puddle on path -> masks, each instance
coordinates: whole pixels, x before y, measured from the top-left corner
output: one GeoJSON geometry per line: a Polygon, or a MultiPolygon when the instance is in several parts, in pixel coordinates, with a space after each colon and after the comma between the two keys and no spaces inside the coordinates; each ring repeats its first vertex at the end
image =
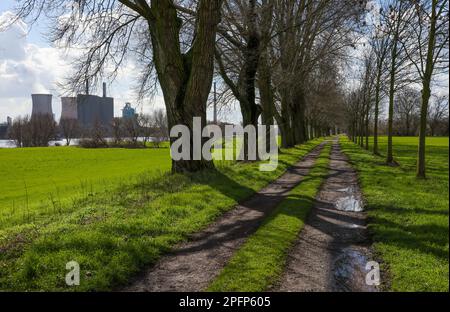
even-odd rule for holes
{"type": "Polygon", "coordinates": [[[377,291],[374,287],[367,285],[365,279],[367,273],[365,269],[366,265],[369,261],[364,253],[354,248],[349,247],[342,250],[340,254],[334,262],[334,277],[336,290],[345,291],[353,291],[357,290],[362,291],[377,291]]]}
{"type": "Polygon", "coordinates": [[[338,210],[352,212],[360,212],[365,211],[361,202],[357,197],[353,195],[350,195],[343,198],[338,199],[335,204],[336,209],[338,210]]]}

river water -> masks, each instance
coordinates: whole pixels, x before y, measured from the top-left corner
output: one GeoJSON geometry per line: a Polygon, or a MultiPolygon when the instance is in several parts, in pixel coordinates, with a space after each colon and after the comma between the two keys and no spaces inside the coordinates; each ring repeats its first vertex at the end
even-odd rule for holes
{"type": "MultiPolygon", "coordinates": [[[[0,148],[16,148],[14,141],[10,140],[0,140],[0,148]]],[[[61,146],[65,146],[66,145],[66,141],[64,140],[59,140],[55,141],[50,141],[49,146],[54,146],[58,144],[61,146]]],[[[78,140],[76,139],[72,140],[72,141],[70,145],[72,146],[76,146],[78,144],[78,140]]]]}
{"type": "MultiPolygon", "coordinates": [[[[10,140],[0,140],[0,148],[16,148],[14,141],[10,140]]],[[[49,143],[49,146],[56,146],[57,144],[60,146],[66,146],[66,141],[64,140],[58,140],[54,141],[50,141],[49,143]]],[[[79,141],[79,139],[72,139],[71,142],[70,146],[77,146],[79,141]]],[[[138,141],[143,142],[144,140],[144,138],[138,138],[138,141]]],[[[113,141],[113,139],[111,138],[106,138],[107,141],[113,141]]],[[[154,138],[149,138],[150,143],[151,142],[154,141],[154,138]]]]}

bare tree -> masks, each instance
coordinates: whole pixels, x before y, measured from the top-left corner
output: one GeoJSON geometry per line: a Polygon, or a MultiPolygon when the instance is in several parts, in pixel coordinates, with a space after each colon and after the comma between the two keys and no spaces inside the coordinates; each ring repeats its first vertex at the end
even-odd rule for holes
{"type": "Polygon", "coordinates": [[[44,147],[48,146],[50,141],[55,139],[56,135],[57,125],[53,118],[53,115],[47,114],[38,114],[31,117],[28,125],[29,129],[29,135],[31,135],[31,146],[36,147],[44,147]]]}
{"type": "Polygon", "coordinates": [[[416,131],[416,119],[420,110],[420,93],[412,88],[408,87],[401,90],[396,98],[394,105],[394,111],[400,124],[403,129],[400,133],[407,136],[415,135],[416,131]]]}
{"type": "Polygon", "coordinates": [[[11,126],[8,131],[8,137],[12,140],[13,140],[17,148],[18,147],[25,147],[24,145],[24,141],[26,141],[25,134],[26,130],[25,128],[29,122],[29,118],[27,116],[23,117],[19,117],[15,119],[14,120],[11,126]]]}
{"type": "Polygon", "coordinates": [[[326,58],[331,56],[337,59],[345,60],[349,47],[353,47],[358,38],[357,29],[365,8],[365,1],[358,2],[350,1],[334,1],[330,0],[312,1],[302,1],[284,0],[275,2],[274,15],[274,26],[275,32],[273,36],[275,49],[274,54],[277,66],[274,71],[273,79],[279,103],[275,113],[276,119],[282,134],[282,146],[287,147],[304,142],[306,138],[306,126],[305,113],[307,108],[306,95],[308,88],[309,77],[316,67],[326,58]]]}
{"type": "Polygon", "coordinates": [[[9,135],[12,140],[14,140],[17,147],[47,147],[50,141],[56,138],[57,125],[52,115],[44,114],[39,114],[31,117],[18,117],[12,124],[9,135]]]}
{"type": "Polygon", "coordinates": [[[108,147],[108,142],[106,138],[107,132],[106,128],[99,120],[95,120],[93,124],[90,128],[84,129],[83,138],[79,141],[79,146],[85,148],[104,148],[108,147]]]}
{"type": "MultiPolygon", "coordinates": [[[[244,127],[251,125],[257,127],[259,117],[261,113],[261,108],[256,102],[256,77],[258,69],[261,49],[260,50],[261,40],[259,30],[259,15],[256,0],[225,0],[223,19],[221,26],[227,31],[220,31],[215,55],[218,66],[218,71],[236,99],[239,101],[242,117],[244,127]]],[[[247,144],[244,143],[244,159],[248,161],[248,153],[247,144]]],[[[243,141],[247,142],[248,138],[245,136],[243,141]]]]}
{"type": "Polygon", "coordinates": [[[76,119],[66,118],[62,118],[60,121],[59,126],[61,133],[66,141],[66,145],[69,146],[73,138],[74,139],[79,133],[79,129],[78,122],[76,119]]]}
{"type": "Polygon", "coordinates": [[[160,109],[153,112],[152,119],[154,131],[153,136],[155,145],[160,148],[161,143],[168,140],[169,133],[167,123],[167,117],[164,111],[165,110],[160,109]]]}
{"type": "Polygon", "coordinates": [[[115,146],[116,145],[120,145],[122,143],[124,134],[123,123],[123,119],[121,118],[115,117],[117,118],[113,118],[113,120],[111,124],[111,128],[114,141],[115,146]]]}
{"type": "Polygon", "coordinates": [[[153,131],[153,127],[154,125],[152,120],[152,116],[147,114],[139,114],[137,117],[137,122],[139,126],[140,130],[140,135],[141,135],[143,139],[143,143],[144,147],[148,145],[147,144],[151,139],[153,131]]]}
{"type": "Polygon", "coordinates": [[[417,167],[417,177],[422,178],[426,178],[426,167],[425,158],[428,108],[431,95],[432,78],[437,72],[448,71],[449,41],[449,12],[447,0],[415,0],[411,2],[413,6],[410,11],[410,17],[407,21],[409,25],[409,30],[408,35],[403,38],[402,43],[408,57],[414,66],[422,84],[422,100],[420,124],[419,139],[419,145],[417,167]]]}
{"type": "Polygon", "coordinates": [[[372,25],[370,42],[372,50],[375,55],[376,63],[375,92],[374,107],[374,123],[373,134],[374,138],[373,143],[373,152],[375,155],[379,155],[379,148],[378,139],[379,127],[380,105],[382,98],[382,90],[384,83],[387,70],[387,60],[390,46],[389,33],[387,29],[387,25],[378,12],[382,13],[387,8],[383,8],[383,3],[380,8],[374,7],[375,12],[371,13],[372,21],[372,25]]]}
{"type": "Polygon", "coordinates": [[[308,104],[305,113],[305,128],[307,139],[311,139],[323,135],[328,135],[338,132],[338,128],[344,129],[345,122],[344,94],[341,88],[343,84],[339,72],[338,60],[330,57],[323,60],[319,66],[312,73],[308,82],[309,88],[306,93],[305,97],[308,104]]]}
{"type": "Polygon", "coordinates": [[[388,120],[388,144],[386,162],[389,164],[395,164],[393,153],[393,132],[394,110],[395,93],[400,86],[401,79],[400,78],[400,73],[404,74],[409,67],[404,47],[403,49],[400,39],[406,34],[408,23],[410,4],[404,0],[394,0],[389,2],[386,9],[381,8],[381,11],[389,39],[390,56],[389,61],[389,97],[388,120]]]}
{"type": "Polygon", "coordinates": [[[123,127],[125,136],[133,146],[137,146],[138,145],[138,141],[141,133],[141,127],[138,122],[139,121],[135,118],[124,118],[122,122],[123,127]]]}
{"type": "Polygon", "coordinates": [[[435,96],[433,101],[431,103],[429,111],[428,122],[429,127],[430,131],[430,135],[433,136],[438,135],[438,128],[445,128],[447,130],[441,129],[439,135],[443,136],[444,135],[448,135],[448,128],[449,106],[449,102],[448,95],[443,96],[435,96]]]}

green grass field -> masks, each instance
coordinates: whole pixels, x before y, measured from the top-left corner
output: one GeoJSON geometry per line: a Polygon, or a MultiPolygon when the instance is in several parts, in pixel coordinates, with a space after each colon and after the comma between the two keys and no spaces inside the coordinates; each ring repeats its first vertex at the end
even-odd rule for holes
{"type": "MultiPolygon", "coordinates": [[[[448,165],[449,155],[449,138],[427,138],[427,169],[428,179],[419,181],[415,176],[415,169],[418,138],[394,138],[394,155],[401,167],[391,167],[384,165],[384,157],[374,157],[368,152],[364,151],[356,145],[343,138],[343,150],[351,159],[359,173],[363,191],[369,212],[370,222],[370,228],[373,235],[375,250],[382,261],[384,272],[383,276],[386,289],[396,291],[449,291],[449,204],[448,181],[449,169],[448,165]]],[[[382,137],[380,143],[380,153],[386,153],[387,139],[382,137]]]]}
{"type": "Polygon", "coordinates": [[[149,175],[160,175],[170,170],[171,162],[169,155],[169,149],[84,149],[72,147],[50,147],[47,148],[0,149],[0,170],[1,174],[0,185],[0,228],[17,224],[32,220],[45,218],[63,207],[69,207],[68,203],[87,194],[94,194],[114,187],[121,183],[127,183],[137,175],[144,172],[149,175]]]}
{"type": "MultiPolygon", "coordinates": [[[[299,147],[281,151],[278,170],[271,172],[260,172],[258,163],[218,163],[218,171],[207,171],[192,175],[160,175],[151,170],[156,163],[169,163],[168,151],[140,150],[74,150],[75,153],[91,153],[91,159],[87,158],[80,164],[77,157],[66,156],[78,165],[69,166],[70,162],[62,156],[51,166],[35,168],[36,163],[44,163],[55,158],[54,154],[36,149],[47,157],[32,156],[34,150],[14,150],[4,153],[11,153],[7,161],[3,162],[5,167],[20,167],[23,175],[35,169],[36,194],[29,188],[30,203],[39,202],[52,188],[53,183],[47,183],[48,187],[39,188],[39,179],[43,185],[52,175],[47,173],[72,167],[74,181],[66,180],[68,189],[79,184],[76,170],[82,170],[89,177],[97,177],[100,181],[98,186],[92,186],[97,190],[94,195],[89,191],[79,194],[74,190],[74,199],[54,208],[51,202],[28,206],[28,214],[40,216],[31,218],[18,218],[3,222],[0,228],[0,290],[59,290],[68,291],[109,290],[127,281],[145,265],[153,263],[176,243],[186,239],[188,235],[201,229],[213,221],[224,212],[232,208],[239,201],[253,194],[278,177],[291,165],[322,141],[316,140],[299,147]],[[69,261],[77,261],[82,268],[81,285],[75,288],[68,287],[65,283],[66,265],[69,261]],[[117,168],[128,168],[129,162],[138,161],[134,153],[148,153],[149,160],[140,170],[135,166],[135,177],[131,178],[134,172],[124,171],[122,179],[117,168]],[[29,152],[30,162],[24,164],[11,154],[29,152]],[[119,179],[114,183],[103,186],[101,181],[106,178],[119,179]],[[112,159],[102,162],[102,152],[118,155],[109,155],[112,159]],[[165,154],[153,157],[152,152],[165,154]],[[113,162],[121,156],[123,162],[113,162]]],[[[22,215],[26,206],[18,206],[16,213],[22,215]]],[[[10,181],[23,180],[19,175],[10,176],[10,181]]],[[[21,197],[20,190],[15,196],[21,197]]],[[[9,196],[7,191],[3,196],[9,196]]]]}
{"type": "MultiPolygon", "coordinates": [[[[217,217],[279,176],[291,165],[322,141],[316,140],[296,148],[285,150],[280,155],[280,165],[275,172],[260,172],[257,163],[236,164],[229,162],[217,162],[218,171],[207,171],[189,176],[169,175],[170,161],[168,149],[129,150],[123,149],[99,149],[89,150],[74,148],[0,149],[1,192],[0,197],[0,290],[59,290],[66,291],[109,290],[124,283],[146,265],[152,264],[175,244],[214,221],[217,217]],[[79,262],[82,270],[81,285],[75,288],[65,286],[66,263],[74,260],[79,262]]],[[[391,167],[384,165],[384,157],[376,157],[342,137],[343,150],[351,159],[360,176],[362,188],[367,205],[376,256],[382,265],[385,290],[398,291],[448,291],[449,274],[448,267],[449,251],[448,138],[430,138],[427,142],[428,180],[415,179],[415,166],[417,150],[417,138],[394,138],[394,156],[401,166],[391,167]]],[[[283,212],[292,210],[292,204],[282,205],[249,240],[210,288],[216,290],[241,289],[264,290],[281,270],[286,247],[301,227],[308,206],[306,202],[305,210],[298,210],[298,215],[288,220],[283,212]],[[252,268],[252,263],[242,259],[266,260],[260,270],[246,270],[241,279],[229,278],[235,276],[242,267],[252,268]],[[274,234],[281,226],[293,235],[267,242],[267,234],[274,234]]],[[[312,196],[317,189],[317,184],[301,184],[290,196],[312,196]]],[[[386,149],[386,138],[381,138],[379,150],[383,153],[386,149]]]]}

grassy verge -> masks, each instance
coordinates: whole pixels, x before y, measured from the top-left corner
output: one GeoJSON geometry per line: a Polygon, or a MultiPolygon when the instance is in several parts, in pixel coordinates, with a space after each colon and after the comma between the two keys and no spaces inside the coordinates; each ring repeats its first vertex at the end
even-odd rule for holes
{"type": "Polygon", "coordinates": [[[178,175],[142,175],[137,181],[126,183],[115,189],[96,194],[90,194],[74,202],[70,209],[55,210],[54,214],[38,220],[0,228],[0,290],[105,291],[124,283],[146,265],[153,263],[175,244],[187,238],[188,235],[203,228],[223,213],[233,207],[239,201],[251,195],[278,177],[291,165],[314,148],[321,140],[316,140],[298,147],[282,151],[279,158],[279,168],[272,172],[260,172],[258,163],[237,164],[217,163],[217,171],[207,171],[190,176],[178,175]],[[66,264],[71,261],[80,263],[81,273],[80,287],[69,287],[65,284],[66,264]]]}
{"type": "Polygon", "coordinates": [[[330,144],[326,145],[307,179],[291,191],[287,198],[283,200],[276,210],[248,240],[232,258],[227,265],[209,287],[209,291],[224,291],[255,292],[267,290],[282,273],[286,260],[287,253],[303,227],[306,218],[314,203],[314,199],[328,171],[328,166],[330,150],[330,144]]]}
{"type": "MultiPolygon", "coordinates": [[[[448,162],[448,138],[432,139],[427,140],[427,156],[428,180],[419,180],[415,178],[415,166],[417,150],[417,138],[394,138],[394,149],[396,160],[400,163],[400,167],[390,167],[383,164],[385,157],[375,157],[370,153],[363,150],[345,138],[341,138],[343,151],[348,155],[359,173],[363,193],[365,198],[370,220],[370,229],[373,234],[374,246],[376,252],[383,262],[384,276],[384,286],[387,290],[398,291],[449,291],[449,231],[448,162]]],[[[381,138],[380,146],[383,153],[386,149],[386,138],[381,138]]]]}

